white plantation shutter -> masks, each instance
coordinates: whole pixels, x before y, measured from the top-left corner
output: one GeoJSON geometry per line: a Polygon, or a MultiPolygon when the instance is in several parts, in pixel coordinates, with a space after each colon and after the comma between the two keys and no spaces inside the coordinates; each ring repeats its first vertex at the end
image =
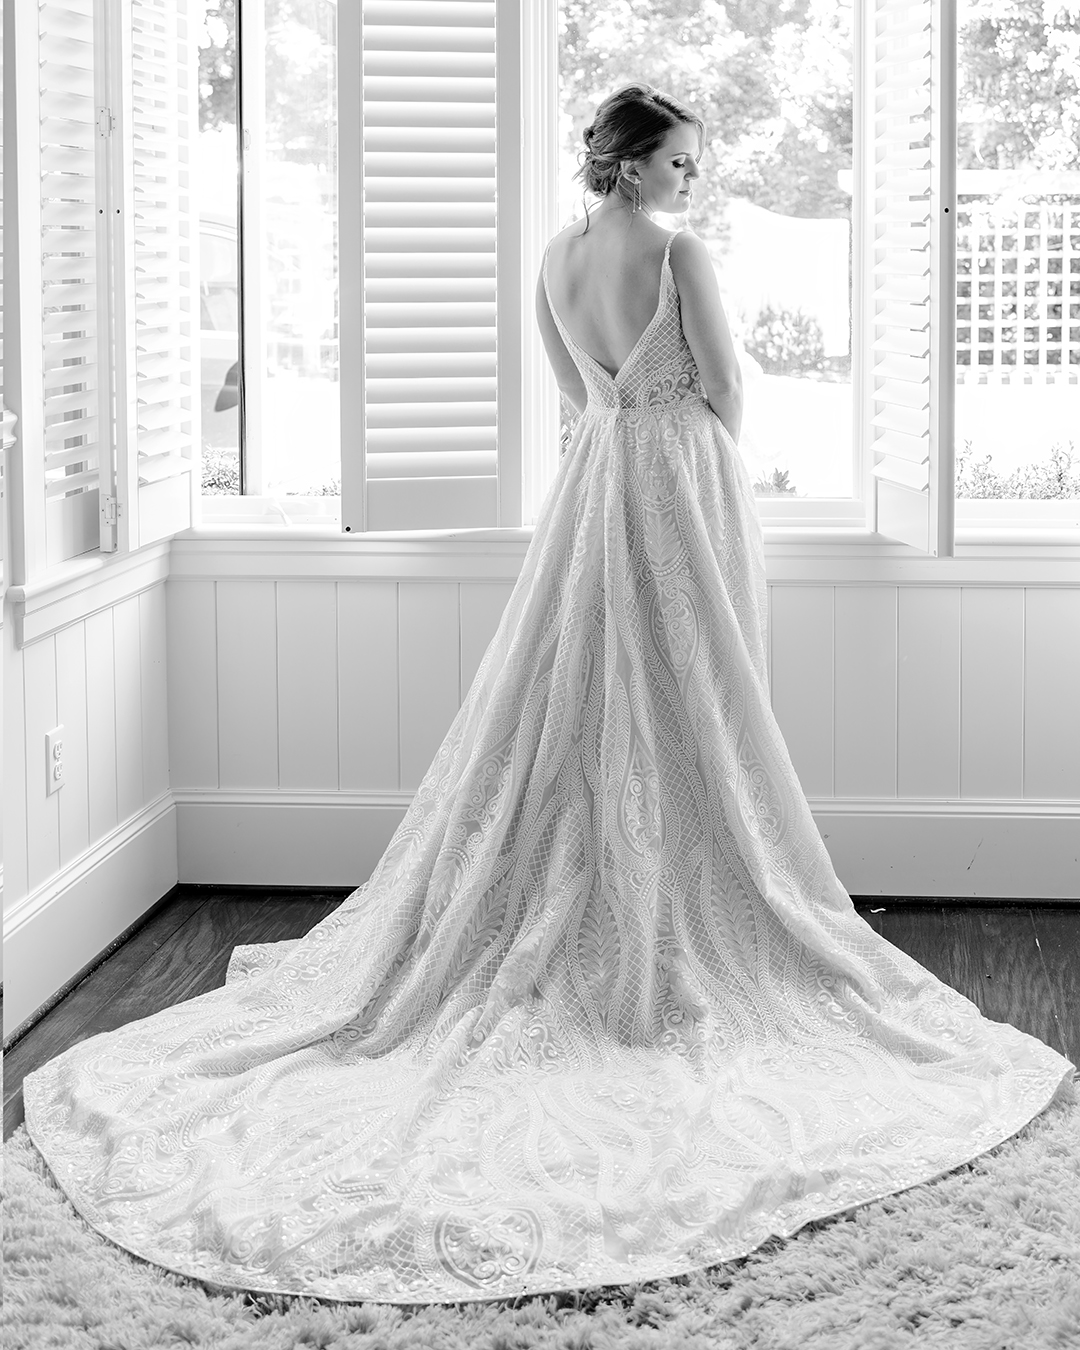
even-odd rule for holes
{"type": "Polygon", "coordinates": [[[124,161],[128,230],[124,258],[129,274],[125,291],[126,339],[121,371],[126,395],[120,444],[126,447],[118,489],[121,537],[131,549],[175,533],[191,524],[192,482],[197,462],[199,393],[198,340],[199,311],[194,267],[198,246],[198,224],[194,208],[191,159],[197,128],[198,107],[194,77],[198,56],[192,0],[130,0],[130,96],[124,107],[124,134],[119,145],[124,161]]]}
{"type": "Polygon", "coordinates": [[[195,32],[189,21],[190,0],[43,0],[32,8],[29,22],[36,23],[36,85],[38,120],[35,154],[40,185],[41,389],[43,420],[44,566],[49,567],[93,549],[136,548],[190,524],[199,391],[193,365],[198,319],[193,262],[198,230],[192,214],[189,151],[197,117],[195,32]]]}
{"type": "Polygon", "coordinates": [[[364,446],[366,525],[368,530],[482,526],[497,524],[496,377],[496,201],[495,0],[363,0],[364,446]]]}
{"type": "MultiPolygon", "coordinates": [[[[40,126],[40,182],[46,563],[52,565],[98,547],[102,448],[109,446],[109,346],[107,277],[104,273],[105,205],[103,150],[98,126],[104,86],[94,0],[52,0],[39,6],[38,79],[40,126]]],[[[104,472],[108,479],[110,467],[106,450],[104,472]]]]}
{"type": "Polygon", "coordinates": [[[955,229],[955,0],[870,0],[863,13],[864,71],[862,105],[864,261],[866,279],[865,339],[869,352],[862,383],[863,410],[872,457],[875,529],[936,556],[952,552],[953,497],[952,442],[954,233],[955,229]]]}

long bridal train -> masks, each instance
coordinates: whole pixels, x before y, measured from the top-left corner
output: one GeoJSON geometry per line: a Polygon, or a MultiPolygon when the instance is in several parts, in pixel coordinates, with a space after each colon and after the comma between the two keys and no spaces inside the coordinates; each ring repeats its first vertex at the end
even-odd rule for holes
{"type": "Polygon", "coordinates": [[[1074,1066],[1034,1037],[982,1017],[974,1005],[875,934],[856,913],[832,869],[771,712],[766,681],[764,568],[753,500],[734,444],[705,401],[679,322],[678,295],[665,253],[658,312],[614,378],[561,331],[590,391],[502,622],[466,699],[400,827],[371,878],[301,941],[236,949],[224,987],[73,1047],[25,1080],[28,1131],[67,1193],[94,1228],[126,1249],[170,1269],[228,1287],[402,1303],[483,1299],[673,1275],[745,1254],[772,1235],[940,1175],[1010,1137],[1049,1102],[1074,1066]]]}

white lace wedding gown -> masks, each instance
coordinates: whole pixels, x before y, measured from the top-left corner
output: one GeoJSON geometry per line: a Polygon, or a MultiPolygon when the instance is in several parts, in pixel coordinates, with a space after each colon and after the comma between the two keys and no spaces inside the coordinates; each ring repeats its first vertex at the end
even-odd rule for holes
{"type": "Polygon", "coordinates": [[[735,445],[706,403],[680,324],[678,296],[665,252],[657,314],[614,379],[558,326],[590,393],[497,633],[448,735],[372,878],[302,940],[235,949],[224,987],[73,1047],[25,1080],[29,1135],[84,1218],[113,1242],[157,1264],[222,1286],[404,1303],[472,1300],[676,1275],[745,1254],[771,1236],[940,1175],[1002,1142],[1048,1104],[1073,1065],[1035,1038],[995,1021],[874,933],[856,913],[833,871],[771,712],[766,680],[764,569],[753,498],[735,445]]]}

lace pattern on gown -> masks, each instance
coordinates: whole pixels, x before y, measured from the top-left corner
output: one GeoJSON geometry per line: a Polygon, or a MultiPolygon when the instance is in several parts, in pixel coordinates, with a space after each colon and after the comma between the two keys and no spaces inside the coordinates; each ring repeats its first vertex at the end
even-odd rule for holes
{"type": "Polygon", "coordinates": [[[86,1220],[119,1245],[163,1266],[225,1287],[406,1303],[483,1299],[676,1275],[745,1254],[771,1236],[944,1173],[1007,1138],[1046,1105],[1073,1066],[1037,1039],[982,1017],[975,1006],[878,936],[858,917],[831,866],[770,709],[766,677],[764,564],[753,498],[735,445],[707,404],[681,326],[667,244],[656,316],[615,378],[561,331],[589,392],[499,628],[448,734],[372,877],[301,941],[235,949],[224,987],[73,1047],[25,1079],[29,1134],[86,1220]]]}

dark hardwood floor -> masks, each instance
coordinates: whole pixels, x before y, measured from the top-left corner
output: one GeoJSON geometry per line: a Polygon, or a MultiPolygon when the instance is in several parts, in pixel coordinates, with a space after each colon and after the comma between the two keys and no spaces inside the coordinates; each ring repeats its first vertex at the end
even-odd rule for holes
{"type": "MultiPolygon", "coordinates": [[[[299,937],[335,909],[351,888],[308,891],[180,886],[133,933],[12,1044],[3,1059],[4,1135],[7,1139],[23,1120],[22,1082],[25,1075],[75,1043],[221,985],[233,945],[299,937]]],[[[1048,1043],[1080,1066],[1080,904],[855,898],[857,911],[878,933],[973,1001],[989,1018],[1010,1023],[1048,1043]]]]}

